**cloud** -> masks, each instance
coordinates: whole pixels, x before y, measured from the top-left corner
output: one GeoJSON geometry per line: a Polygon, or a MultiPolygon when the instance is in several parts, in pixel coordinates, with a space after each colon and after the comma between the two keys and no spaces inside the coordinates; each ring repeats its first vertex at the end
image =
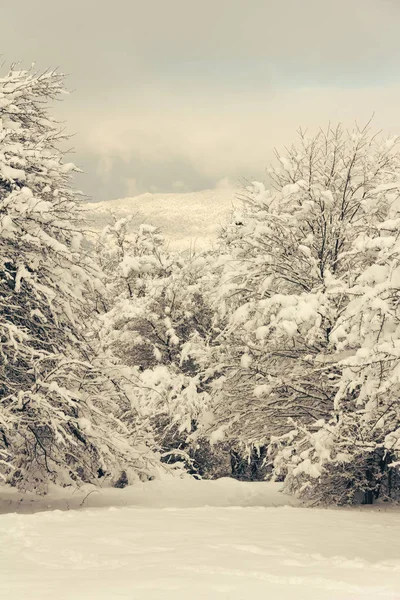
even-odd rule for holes
{"type": "Polygon", "coordinates": [[[239,61],[261,61],[270,64],[271,71],[291,66],[308,71],[318,69],[337,71],[345,68],[353,71],[362,64],[378,72],[377,63],[385,57],[386,63],[399,55],[398,34],[400,7],[397,0],[336,0],[330,3],[319,0],[286,0],[280,3],[273,0],[204,0],[197,2],[182,0],[113,0],[70,0],[62,6],[52,0],[40,0],[40,4],[27,0],[21,0],[17,3],[6,3],[2,8],[2,39],[4,50],[24,60],[28,51],[28,60],[55,62],[84,82],[87,89],[107,80],[109,92],[114,82],[132,84],[137,76],[146,77],[162,73],[167,77],[193,69],[213,71],[219,76],[219,66],[233,64],[233,73],[237,74],[239,61]]]}
{"type": "Polygon", "coordinates": [[[398,109],[400,98],[400,46],[399,42],[400,4],[399,0],[287,0],[280,2],[273,0],[203,0],[199,2],[184,0],[84,0],[71,0],[63,4],[48,0],[21,0],[1,6],[2,50],[4,60],[21,60],[28,64],[35,60],[40,68],[59,65],[64,72],[70,73],[68,84],[75,92],[56,108],[57,115],[66,121],[68,130],[75,133],[76,162],[83,165],[89,176],[79,184],[90,193],[102,199],[127,193],[127,180],[136,180],[137,192],[155,188],[165,191],[172,190],[176,181],[182,181],[189,190],[212,185],[225,178],[235,181],[242,176],[260,178],[275,146],[281,147],[291,142],[299,125],[313,129],[332,121],[365,121],[376,111],[375,126],[398,132],[398,109]]]}
{"type": "Polygon", "coordinates": [[[172,185],[173,190],[179,192],[190,191],[184,181],[180,180],[177,180],[173,182],[172,185]]]}
{"type": "Polygon", "coordinates": [[[217,189],[236,189],[237,186],[235,184],[229,177],[224,177],[222,178],[216,182],[215,187],[217,189]]]}
{"type": "Polygon", "coordinates": [[[126,195],[128,197],[132,197],[138,194],[137,180],[133,177],[129,177],[124,179],[125,183],[126,195]]]}
{"type": "MultiPolygon", "coordinates": [[[[152,170],[153,185],[158,185],[158,172],[161,164],[171,170],[170,189],[176,189],[176,182],[183,181],[190,186],[189,167],[203,179],[216,183],[226,178],[235,181],[241,177],[262,177],[264,169],[273,157],[274,146],[280,148],[296,140],[296,129],[300,126],[312,132],[331,123],[342,122],[351,128],[356,121],[366,123],[375,111],[374,128],[399,133],[398,107],[400,103],[400,84],[356,89],[348,88],[302,88],[260,89],[256,94],[243,92],[232,96],[228,102],[220,89],[204,91],[192,89],[185,93],[181,90],[159,90],[164,110],[153,111],[155,90],[141,91],[141,99],[133,109],[127,107],[117,115],[111,116],[107,114],[85,115],[80,125],[82,131],[77,137],[82,152],[97,157],[99,164],[108,165],[117,159],[128,166],[141,163],[157,167],[152,170]],[[181,164],[182,172],[177,178],[173,165],[181,164]]],[[[139,180],[141,173],[132,171],[130,176],[139,180]]]]}

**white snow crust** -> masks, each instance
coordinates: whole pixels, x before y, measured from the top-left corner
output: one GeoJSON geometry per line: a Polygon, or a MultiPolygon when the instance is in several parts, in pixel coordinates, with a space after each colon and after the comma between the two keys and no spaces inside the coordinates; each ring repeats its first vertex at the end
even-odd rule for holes
{"type": "Polygon", "coordinates": [[[174,479],[137,485],[121,490],[97,490],[89,487],[78,491],[54,489],[44,498],[21,494],[6,487],[0,489],[0,565],[0,597],[12,600],[171,600],[221,599],[230,600],[330,600],[400,598],[400,513],[394,509],[309,509],[293,505],[293,500],[281,493],[279,484],[261,483],[240,483],[226,478],[213,482],[174,479]]]}

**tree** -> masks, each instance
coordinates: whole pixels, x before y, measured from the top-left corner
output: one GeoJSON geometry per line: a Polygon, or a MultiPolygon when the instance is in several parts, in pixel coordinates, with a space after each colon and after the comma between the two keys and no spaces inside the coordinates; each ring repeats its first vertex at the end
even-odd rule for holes
{"type": "Polygon", "coordinates": [[[122,382],[118,383],[105,363],[98,360],[95,338],[86,325],[92,312],[92,298],[101,285],[101,273],[81,246],[83,219],[79,194],[71,187],[71,174],[78,169],[72,164],[64,162],[60,145],[66,138],[58,124],[48,113],[48,103],[64,93],[63,75],[53,71],[38,74],[33,71],[18,71],[14,69],[0,80],[0,398],[0,477],[22,487],[44,489],[49,479],[64,483],[97,480],[105,475],[116,476],[123,466],[136,466],[139,471],[145,471],[147,456],[152,460],[146,444],[146,434],[139,432],[135,440],[117,416],[123,411],[132,411],[131,401],[122,382]]]}
{"type": "MultiPolygon", "coordinates": [[[[400,324],[398,311],[400,282],[399,212],[394,204],[392,218],[378,224],[374,232],[355,240],[353,253],[373,257],[372,263],[360,272],[354,283],[348,290],[348,303],[332,332],[332,344],[343,357],[340,363],[341,373],[331,418],[314,425],[313,431],[293,431],[281,440],[276,462],[279,469],[282,465],[288,472],[287,483],[289,488],[315,500],[335,502],[340,504],[358,502],[371,503],[378,498],[399,500],[400,494],[400,463],[399,342],[400,324]]],[[[400,183],[394,183],[386,188],[397,200],[400,183]]]]}
{"type": "Polygon", "coordinates": [[[163,460],[170,462],[176,458],[188,460],[189,469],[209,473],[211,468],[202,463],[214,454],[208,441],[196,438],[198,423],[209,406],[209,396],[201,381],[202,366],[190,352],[197,340],[208,340],[213,334],[211,308],[207,305],[203,291],[209,256],[180,255],[169,252],[159,231],[151,225],[142,224],[137,228],[130,227],[129,219],[120,219],[103,231],[97,246],[99,261],[107,275],[107,293],[104,303],[105,311],[101,318],[103,325],[100,330],[103,350],[110,353],[129,373],[136,387],[136,396],[142,412],[150,419],[155,432],[155,437],[164,452],[163,460]]]}
{"type": "Polygon", "coordinates": [[[260,182],[249,185],[243,193],[244,209],[224,231],[222,256],[217,265],[218,286],[214,299],[223,327],[215,362],[220,364],[224,375],[213,395],[215,399],[213,429],[228,437],[237,438],[244,445],[262,448],[271,441],[271,436],[283,436],[293,429],[293,419],[297,424],[300,437],[308,435],[308,425],[330,417],[342,372],[341,357],[332,341],[332,334],[349,301],[348,289],[353,285],[360,271],[373,264],[374,256],[362,251],[354,252],[356,240],[371,234],[386,217],[394,200],[398,198],[399,158],[396,139],[382,140],[371,134],[369,127],[348,132],[340,126],[320,132],[312,138],[300,131],[298,144],[289,148],[284,156],[277,154],[278,165],[267,170],[274,190],[267,190],[260,182]]]}

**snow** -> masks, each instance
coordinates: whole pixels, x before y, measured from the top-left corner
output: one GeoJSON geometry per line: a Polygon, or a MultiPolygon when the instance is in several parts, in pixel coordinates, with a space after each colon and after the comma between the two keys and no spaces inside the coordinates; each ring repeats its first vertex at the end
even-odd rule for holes
{"type": "Polygon", "coordinates": [[[87,217],[90,223],[90,228],[99,232],[107,225],[111,223],[111,211],[117,219],[131,217],[130,227],[134,228],[145,222],[153,226],[160,228],[167,239],[171,249],[180,250],[193,246],[199,251],[215,243],[220,229],[225,224],[234,205],[240,203],[235,199],[239,190],[231,189],[214,189],[188,193],[144,194],[135,197],[87,204],[87,217]]]}
{"type": "Polygon", "coordinates": [[[124,489],[67,491],[53,489],[48,497],[24,496],[4,486],[0,492],[0,560],[1,564],[0,597],[16,600],[104,600],[119,599],[150,600],[188,599],[263,600],[330,600],[400,598],[400,517],[396,509],[310,509],[287,505],[294,501],[279,492],[279,484],[263,483],[241,483],[233,480],[203,481],[169,479],[141,484],[124,489]]]}
{"type": "Polygon", "coordinates": [[[89,485],[79,489],[51,487],[48,496],[38,496],[32,493],[20,493],[14,489],[6,486],[0,487],[0,515],[11,512],[30,513],[46,510],[76,510],[82,506],[93,508],[103,508],[111,506],[133,506],[151,508],[189,508],[209,506],[234,507],[298,505],[297,501],[280,491],[281,485],[274,483],[242,482],[229,478],[223,478],[214,481],[206,480],[199,481],[190,477],[180,479],[170,476],[144,483],[139,482],[122,490],[111,488],[104,489],[89,485]]]}
{"type": "Polygon", "coordinates": [[[5,180],[11,180],[9,181],[17,180],[24,181],[26,177],[24,171],[19,169],[16,169],[7,165],[2,162],[0,162],[0,173],[5,180]]]}

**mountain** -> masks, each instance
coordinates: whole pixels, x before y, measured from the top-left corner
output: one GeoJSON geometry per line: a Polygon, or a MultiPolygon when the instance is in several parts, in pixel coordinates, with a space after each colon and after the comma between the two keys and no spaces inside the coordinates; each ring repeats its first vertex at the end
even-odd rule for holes
{"type": "Polygon", "coordinates": [[[230,189],[214,189],[194,192],[157,194],[146,193],[134,197],[87,204],[87,215],[91,229],[99,232],[108,224],[112,222],[112,214],[118,219],[132,215],[132,225],[136,226],[142,223],[147,223],[160,228],[168,241],[171,248],[178,250],[193,247],[200,250],[212,244],[216,239],[220,228],[226,221],[231,211],[240,204],[237,198],[238,190],[230,189]]]}

